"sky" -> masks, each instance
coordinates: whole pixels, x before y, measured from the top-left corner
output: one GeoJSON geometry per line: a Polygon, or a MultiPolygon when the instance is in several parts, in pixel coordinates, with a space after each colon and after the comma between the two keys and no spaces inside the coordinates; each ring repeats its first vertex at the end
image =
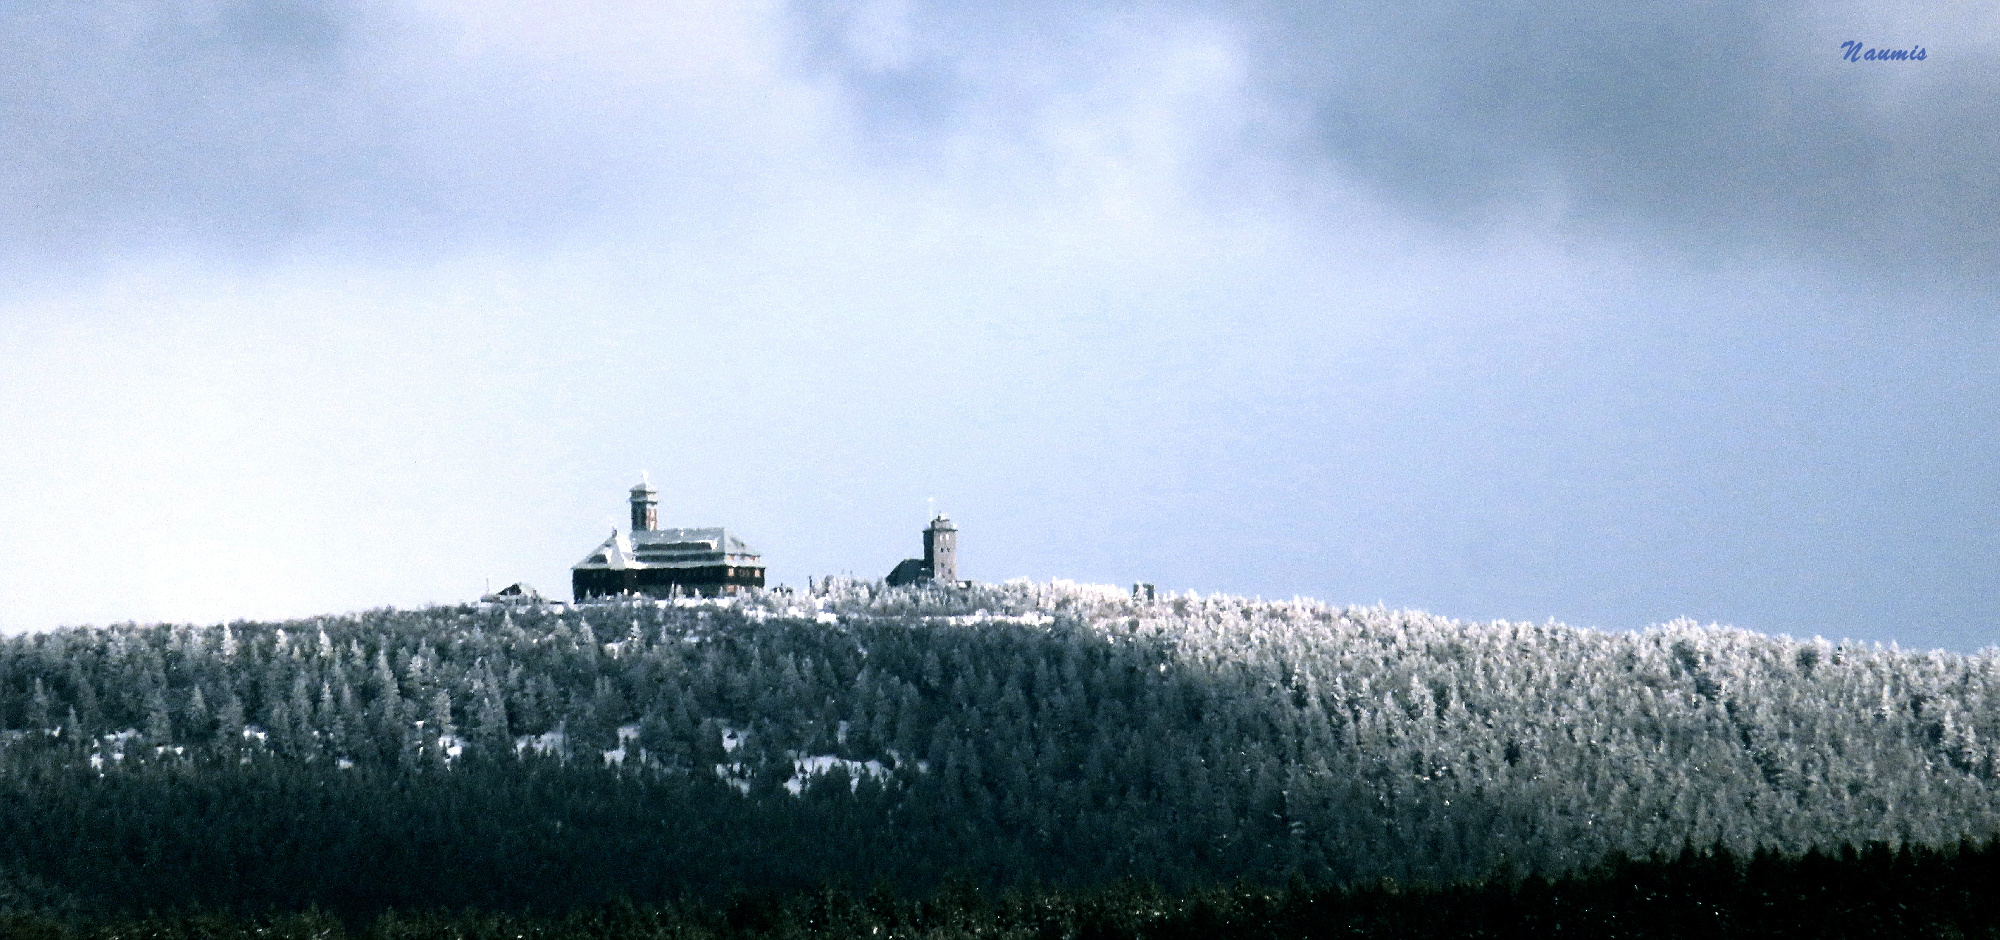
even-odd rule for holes
{"type": "Polygon", "coordinates": [[[2000,9],[1973,3],[1363,3],[527,2],[523,0],[25,0],[0,7],[0,631],[133,621],[207,623],[461,602],[516,580],[566,598],[569,567],[626,520],[625,491],[648,473],[666,526],[726,526],[763,552],[772,584],[836,573],[878,578],[915,553],[931,504],[960,525],[962,576],[1129,584],[1631,631],[1682,617],[1767,632],[1973,651],[2000,641],[2000,9]],[[1849,60],[1843,42],[1925,57],[1849,60]]]}

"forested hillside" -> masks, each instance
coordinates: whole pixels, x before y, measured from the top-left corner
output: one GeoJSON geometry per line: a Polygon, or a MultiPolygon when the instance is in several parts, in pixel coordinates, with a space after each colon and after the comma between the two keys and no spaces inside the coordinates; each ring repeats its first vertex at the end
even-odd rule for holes
{"type": "Polygon", "coordinates": [[[1138,603],[1117,590],[1060,584],[885,590],[879,583],[838,581],[738,600],[485,610],[457,607],[220,626],[123,626],[8,637],[0,654],[0,907],[91,910],[318,905],[351,916],[416,906],[552,909],[605,899],[809,887],[827,878],[925,893],[956,874],[984,884],[1100,884],[1128,877],[1176,887],[1248,877],[1334,885],[1385,876],[1436,882],[1593,865],[1615,850],[1637,857],[1715,843],[1740,854],[1875,842],[1947,845],[2000,832],[1995,658],[1805,642],[1677,623],[1632,636],[1546,625],[1461,623],[1417,613],[1191,595],[1138,603]]]}

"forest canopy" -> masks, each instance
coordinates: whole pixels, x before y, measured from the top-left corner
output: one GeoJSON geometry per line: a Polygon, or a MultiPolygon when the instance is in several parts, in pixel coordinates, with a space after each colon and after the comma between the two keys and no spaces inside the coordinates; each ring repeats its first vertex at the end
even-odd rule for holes
{"type": "Polygon", "coordinates": [[[1139,601],[1116,589],[1060,583],[887,589],[878,582],[833,579],[801,592],[774,590],[736,599],[381,610],[287,622],[77,628],[5,638],[0,655],[0,909],[140,911],[188,907],[297,910],[311,904],[352,917],[409,907],[555,910],[624,896],[644,903],[746,890],[803,891],[828,880],[924,893],[947,883],[1095,887],[1130,878],[1178,889],[1239,879],[1333,887],[1384,878],[1437,883],[1583,870],[1616,853],[1639,859],[1697,844],[1743,855],[1872,844],[1946,846],[2000,832],[1994,742],[2000,740],[1995,658],[1777,638],[1679,621],[1633,635],[1520,623],[1463,623],[1421,613],[1191,594],[1139,601]]]}

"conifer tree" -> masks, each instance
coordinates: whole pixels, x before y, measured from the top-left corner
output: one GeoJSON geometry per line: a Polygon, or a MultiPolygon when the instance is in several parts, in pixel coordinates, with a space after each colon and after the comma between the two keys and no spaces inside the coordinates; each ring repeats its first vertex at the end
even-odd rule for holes
{"type": "Polygon", "coordinates": [[[145,694],[145,718],[142,732],[148,744],[162,746],[170,744],[173,739],[171,718],[165,694],[162,689],[155,687],[147,690],[145,694]]]}
{"type": "Polygon", "coordinates": [[[26,714],[27,728],[44,733],[53,727],[50,709],[51,701],[41,678],[38,676],[33,679],[31,693],[26,714]]]}
{"type": "Polygon", "coordinates": [[[241,745],[245,729],[245,717],[243,705],[235,692],[231,689],[217,713],[217,737],[225,744],[232,746],[241,745]]]}

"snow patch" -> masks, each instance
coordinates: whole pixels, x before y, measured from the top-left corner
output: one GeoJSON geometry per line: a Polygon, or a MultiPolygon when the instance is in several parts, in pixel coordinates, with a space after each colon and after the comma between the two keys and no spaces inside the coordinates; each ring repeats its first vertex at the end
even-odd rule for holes
{"type": "MultiPolygon", "coordinates": [[[[904,763],[904,757],[896,749],[885,749],[890,759],[892,768],[900,769],[904,763]]],[[[918,774],[928,774],[930,767],[929,761],[917,760],[912,763],[914,768],[918,774]]]]}
{"type": "Polygon", "coordinates": [[[1031,612],[1009,615],[993,615],[983,610],[974,614],[942,617],[924,618],[930,623],[949,626],[972,626],[984,624],[1014,624],[1030,626],[1045,626],[1053,623],[1055,619],[1052,615],[1041,612],[1031,612]]]}
{"type": "Polygon", "coordinates": [[[565,732],[561,728],[538,735],[519,736],[515,742],[515,750],[518,757],[531,748],[537,755],[544,756],[552,753],[560,755],[564,750],[566,742],[565,732]]]}
{"type": "Polygon", "coordinates": [[[844,759],[834,755],[813,755],[802,757],[794,757],[795,774],[784,783],[784,788],[794,796],[801,796],[810,785],[813,778],[829,773],[835,767],[845,768],[848,778],[850,792],[855,792],[864,776],[880,779],[891,777],[893,772],[875,759],[864,762],[844,759]]]}
{"type": "Polygon", "coordinates": [[[747,770],[742,763],[715,764],[715,771],[718,777],[725,783],[738,789],[740,793],[747,796],[751,788],[751,781],[747,770]]]}
{"type": "Polygon", "coordinates": [[[1067,579],[1055,579],[1050,582],[1050,587],[1060,594],[1081,599],[1095,600],[1110,603],[1125,601],[1130,599],[1129,591],[1116,585],[1082,583],[1067,579]]]}
{"type": "Polygon", "coordinates": [[[618,746],[614,749],[601,752],[607,766],[616,766],[621,767],[628,754],[628,743],[636,741],[640,733],[640,726],[636,724],[621,725],[617,730],[617,738],[618,746]]]}

